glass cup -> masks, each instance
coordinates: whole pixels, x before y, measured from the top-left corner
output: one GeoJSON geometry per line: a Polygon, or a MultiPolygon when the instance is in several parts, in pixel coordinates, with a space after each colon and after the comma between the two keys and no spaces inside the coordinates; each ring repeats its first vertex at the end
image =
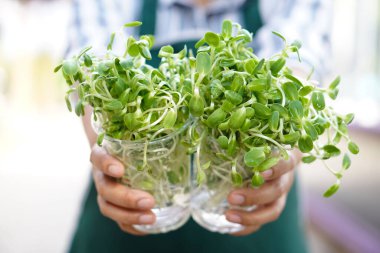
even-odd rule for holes
{"type": "MultiPolygon", "coordinates": [[[[228,203],[227,198],[228,194],[235,188],[231,180],[231,171],[234,161],[222,159],[221,156],[226,155],[224,150],[220,148],[215,138],[206,137],[201,144],[200,153],[199,157],[200,161],[196,161],[196,154],[194,158],[194,164],[197,169],[197,164],[204,164],[211,161],[210,167],[203,170],[206,175],[206,182],[198,187],[193,187],[191,203],[191,210],[193,219],[200,225],[210,231],[222,233],[235,233],[244,229],[244,226],[236,223],[229,222],[226,218],[224,214],[228,209],[238,209],[248,211],[255,209],[255,206],[242,207],[238,206],[233,206],[228,203]]],[[[243,187],[249,187],[252,176],[251,169],[247,168],[244,163],[244,153],[239,149],[234,157],[236,162],[236,171],[239,172],[243,179],[243,187]]],[[[196,174],[193,178],[193,184],[196,184],[196,174]]]]}
{"type": "MultiPolygon", "coordinates": [[[[125,171],[124,175],[120,180],[121,183],[131,188],[143,190],[152,194],[155,199],[156,206],[152,210],[156,217],[156,222],[151,225],[133,225],[136,229],[142,232],[153,234],[158,233],[164,233],[178,228],[187,222],[190,216],[190,189],[191,185],[190,174],[190,158],[187,154],[187,149],[181,142],[181,138],[187,128],[191,122],[189,121],[180,129],[175,132],[163,137],[149,142],[141,141],[128,141],[115,139],[105,136],[102,143],[103,148],[111,155],[115,157],[123,163],[125,167],[125,171]]],[[[97,125],[93,123],[95,130],[97,125]]]]}

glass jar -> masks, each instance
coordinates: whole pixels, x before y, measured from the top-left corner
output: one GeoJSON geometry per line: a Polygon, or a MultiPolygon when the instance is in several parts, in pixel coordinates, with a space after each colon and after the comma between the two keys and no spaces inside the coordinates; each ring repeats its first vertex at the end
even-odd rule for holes
{"type": "MultiPolygon", "coordinates": [[[[238,149],[233,159],[226,159],[227,155],[225,151],[219,147],[217,140],[211,137],[207,137],[202,141],[199,153],[199,162],[194,156],[194,162],[195,168],[206,163],[211,162],[210,166],[203,170],[205,174],[206,182],[197,187],[193,187],[191,204],[192,216],[197,223],[208,230],[213,232],[226,233],[235,233],[244,229],[244,226],[240,224],[229,222],[226,218],[224,213],[229,209],[239,209],[247,211],[253,210],[255,206],[242,207],[230,205],[227,200],[228,195],[235,187],[232,182],[231,177],[232,167],[235,166],[236,170],[242,177],[243,187],[249,187],[253,173],[251,168],[246,167],[244,163],[244,151],[238,149]]],[[[193,184],[198,183],[194,179],[193,184]]]]}
{"type": "Polygon", "coordinates": [[[181,143],[181,137],[185,134],[187,127],[192,123],[189,121],[181,128],[175,132],[149,142],[143,141],[128,141],[115,139],[105,136],[102,143],[103,148],[111,155],[120,160],[125,165],[125,172],[120,182],[128,187],[145,191],[153,195],[156,205],[152,210],[156,217],[156,222],[151,225],[133,225],[138,230],[149,234],[164,233],[176,229],[183,225],[190,217],[190,158],[186,151],[186,147],[181,143]]]}

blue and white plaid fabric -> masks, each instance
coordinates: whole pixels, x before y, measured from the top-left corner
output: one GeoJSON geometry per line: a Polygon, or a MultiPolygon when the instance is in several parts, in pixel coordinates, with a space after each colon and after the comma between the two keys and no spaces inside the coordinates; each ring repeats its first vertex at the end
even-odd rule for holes
{"type": "MultiPolygon", "coordinates": [[[[302,41],[301,55],[304,66],[316,66],[319,74],[324,74],[328,69],[329,65],[327,60],[330,55],[330,42],[331,14],[333,1],[329,0],[259,0],[261,16],[264,24],[254,37],[254,47],[260,56],[267,57],[280,50],[282,46],[282,41],[270,32],[275,31],[280,32],[290,41],[297,39],[302,41]]],[[[197,6],[194,0],[159,0],[157,9],[156,34],[156,44],[169,44],[179,40],[190,39],[198,39],[208,30],[219,32],[222,20],[229,19],[243,24],[243,18],[238,9],[246,0],[210,0],[208,5],[203,7],[197,6]]],[[[73,0],[73,16],[69,34],[69,46],[66,54],[76,53],[81,48],[91,44],[95,50],[100,52],[108,42],[110,33],[119,30],[122,25],[127,22],[140,19],[142,0],[73,0]]],[[[123,30],[130,34],[137,35],[137,29],[123,30]]],[[[115,48],[122,47],[122,43],[116,43],[115,48]]]]}

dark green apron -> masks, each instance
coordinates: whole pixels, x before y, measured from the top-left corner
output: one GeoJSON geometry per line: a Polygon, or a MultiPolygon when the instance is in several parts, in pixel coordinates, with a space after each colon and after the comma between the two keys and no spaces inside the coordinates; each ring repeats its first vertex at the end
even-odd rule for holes
{"type": "MultiPolygon", "coordinates": [[[[247,236],[237,237],[210,232],[204,229],[191,220],[178,230],[164,234],[152,235],[141,237],[135,236],[122,232],[115,222],[103,216],[99,210],[96,199],[97,193],[93,183],[91,183],[89,192],[86,198],[69,253],[125,253],[129,252],[176,253],[199,253],[204,252],[211,253],[224,252],[249,253],[307,253],[305,242],[302,220],[298,209],[297,188],[297,182],[295,182],[289,194],[285,209],[278,220],[264,226],[257,232],[247,236]]],[[[157,0],[144,0],[141,19],[143,23],[139,34],[154,34],[157,0]]],[[[258,9],[258,0],[248,0],[242,9],[244,15],[245,27],[252,32],[256,32],[261,25],[261,21],[258,9]]],[[[154,48],[152,52],[152,60],[147,63],[155,66],[159,64],[158,49],[154,48]]],[[[180,51],[186,43],[188,48],[193,48],[195,41],[174,44],[173,46],[176,52],[180,51]]]]}

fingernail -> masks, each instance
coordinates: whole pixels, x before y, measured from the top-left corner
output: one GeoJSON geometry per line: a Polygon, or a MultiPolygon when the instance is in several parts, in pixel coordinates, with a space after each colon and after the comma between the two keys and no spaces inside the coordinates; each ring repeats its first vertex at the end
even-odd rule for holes
{"type": "Polygon", "coordinates": [[[226,218],[228,219],[226,220],[228,220],[235,223],[241,223],[241,219],[240,216],[233,214],[228,214],[226,218]]]}
{"type": "Polygon", "coordinates": [[[271,169],[267,170],[263,172],[262,171],[262,176],[265,178],[269,178],[273,175],[273,171],[274,170],[271,169]]]}
{"type": "Polygon", "coordinates": [[[144,209],[148,209],[153,207],[154,203],[155,202],[151,199],[147,198],[142,198],[144,199],[140,199],[137,203],[138,208],[144,209]]]}
{"type": "Polygon", "coordinates": [[[121,166],[114,165],[110,165],[108,168],[109,173],[115,176],[121,176],[123,173],[123,168],[119,167],[121,166]]]}
{"type": "Polygon", "coordinates": [[[139,218],[139,222],[144,224],[151,223],[153,222],[154,218],[152,215],[141,215],[139,218]]]}
{"type": "Polygon", "coordinates": [[[244,203],[245,199],[246,198],[242,195],[238,194],[233,194],[230,198],[230,203],[232,204],[239,205],[244,203]]]}

